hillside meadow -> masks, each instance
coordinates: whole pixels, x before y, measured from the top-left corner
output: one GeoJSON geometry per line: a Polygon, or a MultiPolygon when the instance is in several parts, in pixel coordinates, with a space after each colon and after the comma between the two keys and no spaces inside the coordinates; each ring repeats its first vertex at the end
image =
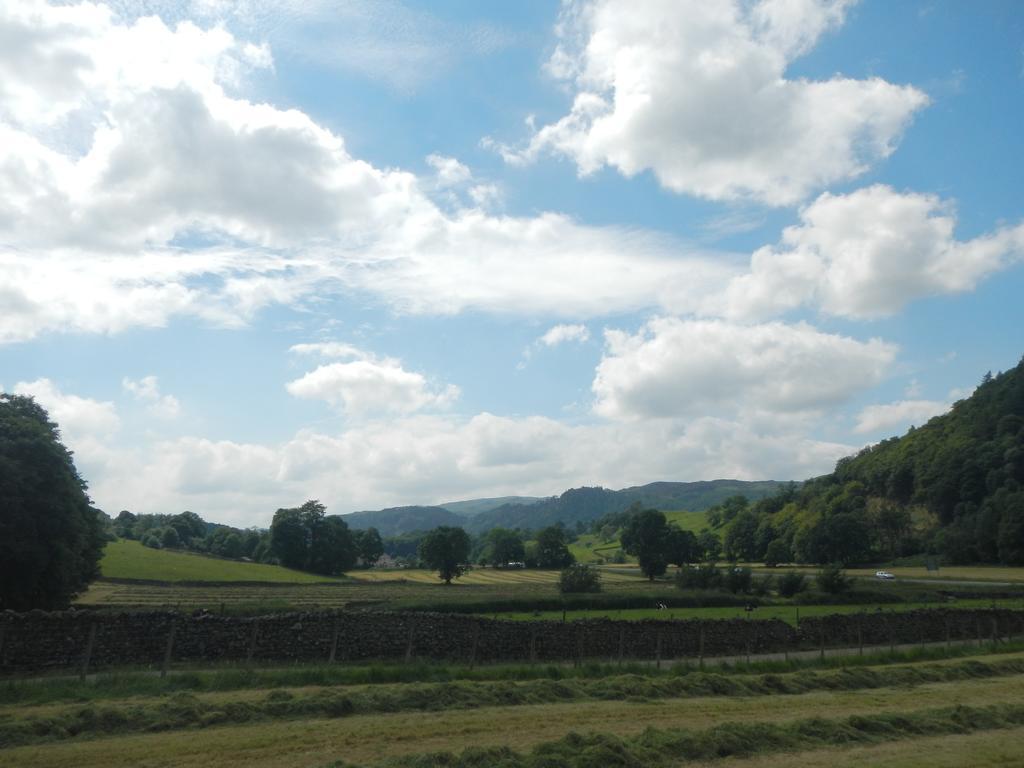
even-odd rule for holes
{"type": "Polygon", "coordinates": [[[106,544],[100,565],[102,578],[114,579],[151,580],[173,582],[182,581],[205,582],[254,582],[292,584],[309,584],[340,581],[329,577],[284,568],[279,566],[245,562],[214,557],[193,552],[147,548],[137,541],[120,539],[106,544]]]}
{"type": "Polygon", "coordinates": [[[1006,766],[1024,726],[1024,651],[1018,646],[996,654],[983,648],[942,661],[910,661],[897,657],[838,667],[804,663],[798,670],[763,673],[742,667],[702,671],[689,668],[616,672],[614,668],[594,668],[577,677],[513,677],[461,679],[458,668],[448,668],[448,682],[420,682],[414,673],[407,682],[288,684],[297,668],[272,683],[266,672],[225,677],[238,683],[210,689],[197,677],[146,678],[137,690],[100,686],[104,680],[53,684],[9,683],[0,689],[0,765],[24,768],[51,766],[201,766],[208,768],[287,766],[411,768],[505,766],[512,768],[606,766],[749,765],[722,761],[737,755],[775,765],[811,765],[828,753],[834,765],[857,765],[863,755],[887,754],[890,766],[912,766],[922,739],[966,757],[970,734],[982,735],[986,746],[965,763],[980,768],[1006,766]]]}

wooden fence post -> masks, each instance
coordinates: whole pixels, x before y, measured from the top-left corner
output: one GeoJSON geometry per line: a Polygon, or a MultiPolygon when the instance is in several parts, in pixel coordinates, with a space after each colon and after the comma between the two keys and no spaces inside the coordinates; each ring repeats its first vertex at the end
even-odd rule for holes
{"type": "Polygon", "coordinates": [[[404,660],[406,664],[412,661],[413,649],[415,625],[415,621],[410,621],[407,643],[404,660]]]}
{"type": "Polygon", "coordinates": [[[703,670],[704,666],[705,640],[705,627],[703,622],[701,622],[699,632],[699,668],[703,670]]]}
{"type": "Polygon", "coordinates": [[[947,614],[944,618],[945,632],[945,643],[947,651],[949,651],[951,647],[951,632],[949,616],[947,614]]]}
{"type": "Polygon", "coordinates": [[[165,647],[163,662],[161,669],[161,678],[166,677],[169,666],[171,662],[174,644],[177,625],[175,622],[172,622],[170,630],[165,647]]]}
{"type": "Polygon", "coordinates": [[[338,642],[340,630],[338,618],[335,617],[333,628],[331,647],[328,662],[331,664],[335,663],[338,642]]]}
{"type": "Polygon", "coordinates": [[[998,633],[997,620],[995,615],[991,615],[991,621],[992,633],[991,644],[995,647],[998,643],[998,633]]]}
{"type": "Polygon", "coordinates": [[[662,639],[663,635],[661,630],[659,630],[656,637],[656,668],[659,669],[661,668],[662,647],[662,639]]]}
{"type": "Polygon", "coordinates": [[[253,619],[251,628],[250,639],[246,660],[246,665],[251,665],[253,660],[255,650],[258,636],[258,619],[253,619]]]}
{"type": "Polygon", "coordinates": [[[98,627],[94,620],[90,626],[86,648],[83,657],[79,678],[84,681],[88,673],[91,657],[93,651],[98,627]]]}

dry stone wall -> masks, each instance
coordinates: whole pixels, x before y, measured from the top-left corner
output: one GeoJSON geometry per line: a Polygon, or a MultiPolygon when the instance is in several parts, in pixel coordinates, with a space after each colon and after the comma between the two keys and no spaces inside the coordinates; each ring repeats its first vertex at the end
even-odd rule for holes
{"type": "Polygon", "coordinates": [[[620,621],[601,619],[568,622],[514,622],[454,614],[398,612],[336,612],[279,614],[250,618],[211,615],[189,616],[173,612],[94,613],[89,611],[0,613],[0,674],[131,665],[158,666],[171,662],[251,661],[256,662],[310,662],[427,659],[466,662],[666,659],[773,652],[820,646],[848,646],[926,641],[1002,638],[1024,635],[1024,611],[994,610],[925,610],[902,613],[836,615],[802,620],[799,630],[780,620],[744,620],[620,621]]]}

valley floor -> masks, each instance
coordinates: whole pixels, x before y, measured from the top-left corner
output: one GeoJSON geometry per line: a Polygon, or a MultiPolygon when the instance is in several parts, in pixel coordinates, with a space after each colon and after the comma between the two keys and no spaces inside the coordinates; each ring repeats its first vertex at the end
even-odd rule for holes
{"type": "Polygon", "coordinates": [[[30,683],[0,684],[0,747],[0,767],[41,768],[45,766],[247,768],[345,765],[378,766],[488,765],[487,759],[456,757],[466,749],[503,749],[510,766],[529,766],[544,751],[563,756],[563,762],[548,759],[543,765],[604,766],[610,750],[632,755],[644,765],[708,765],[751,768],[791,766],[1010,766],[1024,763],[1024,650],[992,655],[979,649],[977,657],[913,663],[900,662],[840,670],[814,669],[765,675],[728,671],[696,674],[690,681],[668,672],[647,676],[610,674],[588,681],[539,681],[479,680],[439,685],[418,682],[341,686],[302,686],[132,695],[95,693],[86,703],[74,686],[54,687],[52,695],[24,689],[30,683]],[[331,717],[302,715],[304,705],[342,694],[354,707],[331,717]],[[515,685],[558,697],[554,702],[506,704],[515,685]],[[147,710],[166,718],[136,726],[132,718],[147,710]],[[753,695],[713,695],[715,690],[733,690],[740,684],[753,695]],[[707,760],[702,748],[727,757],[707,760]],[[61,732],[71,722],[80,733],[61,732]]]}

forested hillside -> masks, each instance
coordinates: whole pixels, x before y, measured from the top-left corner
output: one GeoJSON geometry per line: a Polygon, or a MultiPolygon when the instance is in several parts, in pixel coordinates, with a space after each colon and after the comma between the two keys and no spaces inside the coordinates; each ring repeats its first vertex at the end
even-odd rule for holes
{"type": "Polygon", "coordinates": [[[1024,563],[1024,359],[1016,368],[993,377],[988,373],[972,396],[955,404],[951,411],[900,437],[888,439],[839,461],[834,472],[752,505],[732,503],[713,510],[710,517],[723,530],[726,553],[739,559],[816,562],[849,562],[919,555],[939,556],[948,563],[1024,563]]]}
{"type": "Polygon", "coordinates": [[[480,532],[497,527],[533,529],[561,523],[569,526],[578,523],[588,523],[610,513],[622,512],[637,502],[643,507],[665,510],[685,509],[692,511],[702,510],[740,493],[752,501],[770,495],[779,489],[782,484],[774,481],[713,480],[693,482],[658,482],[615,491],[598,487],[586,487],[567,490],[563,494],[530,504],[510,504],[476,515],[466,523],[470,530],[480,532]]]}
{"type": "Polygon", "coordinates": [[[406,506],[373,511],[362,511],[344,515],[343,518],[350,527],[357,530],[363,530],[372,527],[377,529],[382,536],[392,537],[418,531],[425,531],[440,526],[463,526],[466,521],[466,517],[439,506],[406,506]]]}

